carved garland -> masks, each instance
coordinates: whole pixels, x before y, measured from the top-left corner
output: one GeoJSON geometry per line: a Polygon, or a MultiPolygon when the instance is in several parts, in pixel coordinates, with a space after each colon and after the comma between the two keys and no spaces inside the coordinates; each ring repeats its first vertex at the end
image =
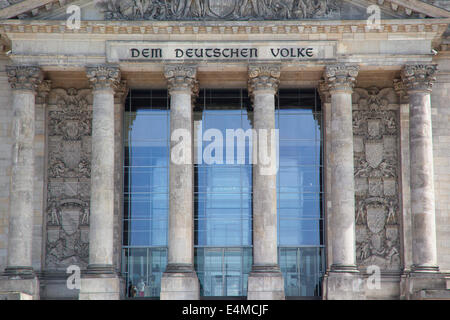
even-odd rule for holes
{"type": "Polygon", "coordinates": [[[353,103],[357,105],[353,113],[354,150],[355,170],[355,198],[356,210],[355,214],[356,226],[357,262],[359,266],[377,265],[383,270],[399,270],[401,264],[399,252],[400,248],[399,208],[398,189],[398,158],[397,154],[398,144],[398,119],[397,110],[388,106],[398,103],[398,97],[392,88],[381,89],[375,88],[365,89],[355,88],[353,96],[353,103]]]}
{"type": "Polygon", "coordinates": [[[91,98],[91,90],[79,90],[73,89],[55,89],[50,92],[49,100],[48,151],[49,164],[48,169],[47,222],[46,269],[55,269],[64,268],[74,263],[82,268],[86,267],[88,260],[88,237],[90,193],[91,123],[92,119],[91,98]]]}

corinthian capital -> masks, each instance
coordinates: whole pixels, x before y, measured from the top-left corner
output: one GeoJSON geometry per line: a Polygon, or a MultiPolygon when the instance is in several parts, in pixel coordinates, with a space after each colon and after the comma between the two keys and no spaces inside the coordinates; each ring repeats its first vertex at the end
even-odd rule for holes
{"type": "Polygon", "coordinates": [[[330,91],[339,90],[352,91],[356,81],[356,78],[359,72],[359,66],[355,65],[337,64],[331,65],[326,66],[325,72],[324,76],[326,84],[330,91]]]}
{"type": "Polygon", "coordinates": [[[35,66],[6,66],[6,71],[8,76],[8,80],[10,84],[12,89],[21,90],[30,90],[36,92],[37,88],[41,83],[43,79],[43,75],[41,69],[35,66]]]}
{"type": "Polygon", "coordinates": [[[250,96],[254,95],[255,91],[264,90],[270,90],[274,92],[274,94],[277,92],[279,84],[280,70],[281,69],[279,65],[272,65],[255,65],[249,66],[248,73],[249,78],[248,83],[248,88],[250,96]]]}
{"type": "Polygon", "coordinates": [[[177,65],[173,65],[165,67],[164,74],[167,80],[169,93],[170,92],[187,90],[195,97],[198,93],[198,81],[196,80],[196,76],[197,70],[195,66],[177,65]]]}
{"type": "Polygon", "coordinates": [[[331,98],[329,90],[329,87],[326,81],[324,80],[320,80],[319,83],[318,91],[321,98],[321,102],[324,103],[329,103],[331,102],[331,98]]]}
{"type": "Polygon", "coordinates": [[[114,90],[118,87],[120,80],[121,75],[118,67],[111,65],[99,65],[95,66],[86,67],[86,71],[89,82],[93,90],[106,89],[110,88],[114,90]]]}
{"type": "Polygon", "coordinates": [[[405,65],[402,70],[401,75],[402,80],[405,88],[408,91],[420,90],[421,91],[431,91],[433,83],[436,79],[435,75],[436,75],[438,69],[436,64],[417,64],[413,65],[405,65]]]}

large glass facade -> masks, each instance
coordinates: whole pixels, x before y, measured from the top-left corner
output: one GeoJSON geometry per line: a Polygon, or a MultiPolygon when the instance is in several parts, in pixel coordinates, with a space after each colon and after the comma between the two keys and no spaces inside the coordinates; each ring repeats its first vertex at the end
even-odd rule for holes
{"type": "MultiPolygon", "coordinates": [[[[252,124],[252,112],[251,103],[246,90],[218,90],[202,89],[196,101],[194,111],[194,176],[195,266],[200,283],[202,297],[245,297],[247,293],[247,281],[252,263],[252,173],[250,140],[252,124]],[[238,149],[238,137],[241,132],[240,140],[245,142],[244,151],[238,149]],[[216,144],[221,140],[223,145],[216,144]]],[[[279,263],[285,279],[286,296],[307,297],[320,296],[321,281],[325,266],[324,255],[322,201],[322,156],[321,111],[316,90],[280,90],[276,103],[276,126],[280,131],[280,166],[277,177],[279,263]]],[[[166,90],[131,90],[126,102],[124,137],[125,156],[124,163],[124,210],[123,271],[127,278],[128,296],[154,298],[159,296],[161,277],[167,263],[169,126],[169,104],[166,90]]]]}

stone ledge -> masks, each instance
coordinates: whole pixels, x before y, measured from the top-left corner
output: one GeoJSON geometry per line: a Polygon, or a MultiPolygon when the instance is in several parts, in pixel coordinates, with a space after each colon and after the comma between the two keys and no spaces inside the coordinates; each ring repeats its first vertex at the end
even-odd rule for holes
{"type": "Polygon", "coordinates": [[[0,292],[10,294],[10,293],[18,297],[21,295],[31,296],[31,300],[40,300],[40,283],[38,278],[36,277],[29,279],[15,279],[8,277],[2,277],[0,280],[0,292]]]}
{"type": "Polygon", "coordinates": [[[79,300],[120,300],[120,279],[116,276],[117,277],[101,278],[81,278],[81,286],[79,296],[79,300]]]}
{"type": "Polygon", "coordinates": [[[248,289],[247,300],[285,300],[284,285],[284,281],[281,272],[250,272],[248,279],[248,289]]]}
{"type": "Polygon", "coordinates": [[[413,300],[450,300],[450,289],[424,289],[415,293],[412,297],[413,300]]]}
{"type": "Polygon", "coordinates": [[[179,273],[173,272],[169,273],[165,272],[161,280],[161,300],[200,300],[200,290],[199,281],[195,272],[179,273]]]}
{"type": "Polygon", "coordinates": [[[0,301],[3,300],[33,300],[33,296],[22,292],[0,292],[0,301]]]}

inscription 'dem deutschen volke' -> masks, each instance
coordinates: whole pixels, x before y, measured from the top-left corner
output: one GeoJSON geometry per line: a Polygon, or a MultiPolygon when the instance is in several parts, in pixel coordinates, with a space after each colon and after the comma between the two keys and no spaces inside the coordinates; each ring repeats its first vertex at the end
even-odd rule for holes
{"type": "Polygon", "coordinates": [[[336,59],[336,43],[332,41],[222,41],[207,41],[197,42],[175,41],[158,42],[148,41],[107,41],[107,61],[113,63],[122,61],[135,62],[154,62],[159,63],[162,61],[207,61],[211,62],[218,61],[293,61],[313,61],[324,60],[328,61],[336,59]]]}
{"type": "MultiPolygon", "coordinates": [[[[257,59],[262,55],[260,54],[261,48],[213,48],[172,48],[173,51],[170,56],[177,59],[257,59]]],[[[315,50],[311,47],[291,47],[289,48],[265,48],[269,51],[263,55],[265,56],[269,55],[272,59],[281,59],[292,58],[290,59],[313,58],[315,55],[315,50]]],[[[162,48],[149,48],[130,48],[130,58],[135,59],[165,59],[162,48]]]]}

